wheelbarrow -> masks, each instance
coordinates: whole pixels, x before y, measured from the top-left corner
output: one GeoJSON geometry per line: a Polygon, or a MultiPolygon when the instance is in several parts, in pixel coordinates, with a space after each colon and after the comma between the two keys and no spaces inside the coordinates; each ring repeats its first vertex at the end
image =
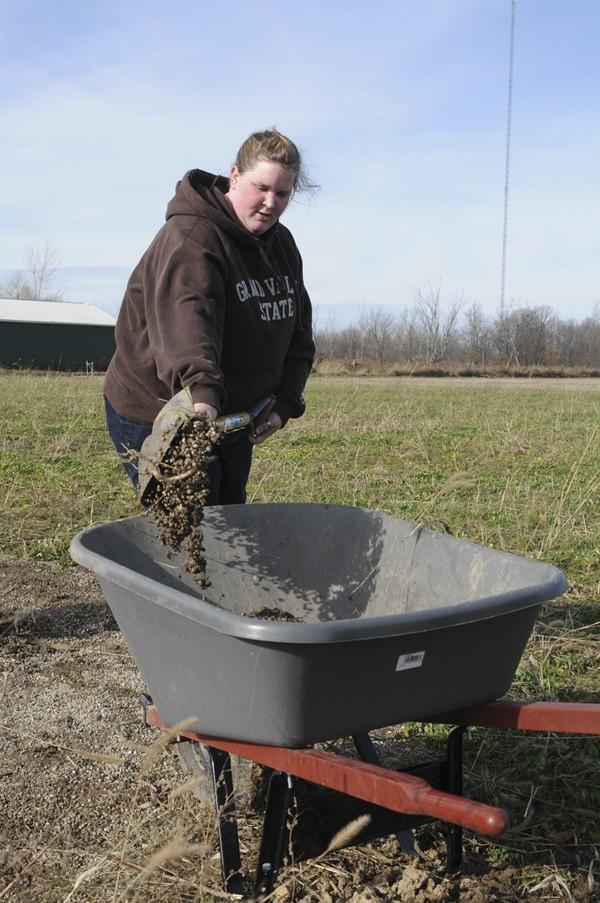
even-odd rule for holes
{"type": "MultiPolygon", "coordinates": [[[[296,861],[322,853],[344,824],[365,818],[352,843],[395,832],[407,850],[411,848],[410,827],[438,818],[449,824],[448,868],[460,863],[462,827],[497,836],[507,828],[506,812],[462,796],[461,742],[464,725],[486,722],[499,726],[503,710],[493,706],[508,690],[541,605],[565,592],[567,581],[558,568],[434,532],[378,512],[335,505],[283,504],[206,507],[203,529],[211,588],[201,590],[177,559],[168,558],[151,519],[145,515],[89,528],[71,541],[72,558],[95,573],[152,697],[143,699],[147,724],[173,730],[181,742],[190,743],[200,771],[207,767],[214,785],[225,887],[234,893],[242,890],[230,757],[232,753],[272,768],[255,887],[268,891],[287,854],[296,861]],[[373,729],[408,721],[447,721],[458,726],[450,735],[446,757],[399,772],[380,767],[368,733],[373,729]],[[309,748],[318,742],[353,736],[360,761],[309,748]],[[264,608],[283,610],[296,618],[294,623],[261,619],[264,608]],[[293,839],[289,827],[290,799],[295,807],[293,839]]],[[[539,729],[600,731],[600,705],[548,709],[539,729]]],[[[523,727],[520,707],[513,720],[523,727]]]]}

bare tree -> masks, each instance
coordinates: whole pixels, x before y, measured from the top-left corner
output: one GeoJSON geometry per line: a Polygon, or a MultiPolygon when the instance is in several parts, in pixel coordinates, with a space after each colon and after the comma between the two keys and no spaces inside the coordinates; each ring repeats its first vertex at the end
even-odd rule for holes
{"type": "Polygon", "coordinates": [[[430,287],[427,291],[419,289],[415,297],[415,311],[423,329],[425,348],[425,359],[427,363],[438,363],[444,360],[462,305],[462,301],[454,301],[447,313],[443,312],[440,299],[440,288],[434,289],[430,287]]]}
{"type": "Polygon", "coordinates": [[[50,283],[60,260],[57,249],[46,241],[41,249],[29,248],[26,260],[26,269],[30,276],[34,300],[60,300],[60,296],[50,293],[50,283]]]}
{"type": "Polygon", "coordinates": [[[465,349],[468,362],[478,366],[485,366],[489,359],[491,351],[491,333],[489,321],[485,316],[480,305],[475,302],[465,311],[465,319],[466,323],[464,331],[465,349]]]}
{"type": "Polygon", "coordinates": [[[381,307],[364,309],[360,316],[359,326],[368,347],[377,362],[383,363],[388,353],[394,336],[395,319],[393,315],[385,312],[381,307]]]}
{"type": "Polygon", "coordinates": [[[541,306],[522,308],[515,312],[516,323],[515,328],[515,346],[520,363],[525,366],[547,364],[547,358],[551,345],[555,324],[555,319],[552,309],[547,306],[541,306]]]}
{"type": "Polygon", "coordinates": [[[352,325],[345,328],[338,334],[336,346],[339,350],[339,356],[343,358],[353,370],[357,365],[359,360],[362,360],[364,349],[364,339],[360,330],[356,325],[352,325]]]}
{"type": "Polygon", "coordinates": [[[59,262],[59,256],[57,250],[46,241],[41,249],[30,248],[27,253],[25,270],[14,273],[6,283],[0,285],[0,296],[8,298],[26,300],[62,300],[62,294],[50,291],[50,284],[59,262]]]}
{"type": "Polygon", "coordinates": [[[541,305],[537,307],[516,307],[497,317],[494,326],[494,342],[506,366],[513,363],[519,366],[527,366],[545,364],[551,352],[554,339],[557,332],[557,321],[551,307],[541,305]]]}
{"type": "Polygon", "coordinates": [[[422,349],[424,345],[423,338],[423,334],[416,311],[414,310],[403,310],[397,322],[396,329],[396,337],[402,358],[412,364],[417,362],[422,353],[422,349]]]}
{"type": "Polygon", "coordinates": [[[499,312],[494,322],[493,341],[504,365],[508,367],[513,363],[518,366],[519,363],[516,348],[516,320],[514,312],[510,308],[499,312]]]}
{"type": "Polygon", "coordinates": [[[557,324],[555,334],[555,340],[560,363],[569,366],[575,366],[579,361],[579,357],[582,349],[581,340],[581,325],[571,318],[570,320],[560,321],[557,324]]]}
{"type": "Polygon", "coordinates": [[[596,368],[600,366],[600,319],[595,310],[592,316],[587,318],[578,324],[578,332],[576,342],[576,347],[575,362],[582,366],[588,366],[596,368]]]}
{"type": "Polygon", "coordinates": [[[11,299],[34,300],[33,289],[32,287],[21,272],[16,272],[4,283],[0,287],[0,297],[11,299]]]}
{"type": "Polygon", "coordinates": [[[326,359],[331,359],[335,357],[336,347],[338,343],[338,334],[335,317],[333,313],[329,314],[327,325],[323,328],[319,327],[318,313],[315,311],[313,315],[313,335],[316,347],[316,362],[319,363],[326,359]]]}

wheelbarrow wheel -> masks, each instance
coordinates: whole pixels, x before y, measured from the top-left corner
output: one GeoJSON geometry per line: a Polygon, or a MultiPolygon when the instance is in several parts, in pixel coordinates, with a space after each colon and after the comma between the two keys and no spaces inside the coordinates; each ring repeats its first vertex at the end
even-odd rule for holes
{"type": "MultiPolygon", "coordinates": [[[[193,793],[203,804],[212,805],[214,800],[214,792],[209,752],[205,746],[195,741],[180,740],[177,744],[177,751],[183,771],[191,780],[193,793]]],[[[260,810],[264,805],[264,798],[266,794],[265,778],[270,774],[270,770],[231,754],[231,766],[236,798],[238,805],[253,810],[260,810]]]]}
{"type": "Polygon", "coordinates": [[[177,744],[176,749],[182,769],[190,780],[192,792],[204,805],[213,805],[213,785],[208,751],[204,745],[194,741],[181,740],[177,744]]]}

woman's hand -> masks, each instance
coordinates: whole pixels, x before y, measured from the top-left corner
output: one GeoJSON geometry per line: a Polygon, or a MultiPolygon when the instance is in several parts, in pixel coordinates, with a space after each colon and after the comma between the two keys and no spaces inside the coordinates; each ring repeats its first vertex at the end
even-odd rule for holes
{"type": "Polygon", "coordinates": [[[201,419],[210,420],[215,420],[218,414],[217,409],[213,406],[207,403],[200,402],[193,405],[195,411],[201,419]]]}
{"type": "Polygon", "coordinates": [[[255,445],[260,444],[271,437],[277,430],[281,429],[283,424],[279,415],[275,412],[271,412],[267,418],[256,427],[255,432],[250,435],[250,442],[255,445]]]}

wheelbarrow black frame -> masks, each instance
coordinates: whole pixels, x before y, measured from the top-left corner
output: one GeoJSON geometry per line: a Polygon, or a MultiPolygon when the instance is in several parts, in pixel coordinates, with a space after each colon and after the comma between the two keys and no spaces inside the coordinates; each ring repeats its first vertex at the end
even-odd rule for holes
{"type": "Polygon", "coordinates": [[[463,769],[462,756],[463,735],[468,726],[600,736],[600,704],[540,702],[502,700],[428,718],[426,722],[452,725],[445,756],[397,772],[381,766],[368,733],[353,737],[360,760],[314,749],[291,749],[205,736],[199,733],[166,726],[149,696],[140,697],[146,725],[176,733],[177,742],[197,744],[212,779],[224,886],[229,893],[244,894],[230,753],[274,770],[269,783],[254,889],[255,893],[269,893],[282,866],[288,861],[302,861],[323,853],[342,827],[367,814],[366,824],[341,846],[353,845],[396,833],[405,852],[414,850],[411,829],[438,819],[447,825],[446,872],[457,870],[462,860],[462,829],[466,828],[490,836],[499,836],[508,828],[508,815],[503,809],[466,798],[462,794],[463,769]],[[315,820],[328,828],[325,836],[315,837],[315,820]],[[290,806],[294,806],[294,825],[290,823],[290,806]],[[308,825],[301,829],[305,814],[308,825]]]}

